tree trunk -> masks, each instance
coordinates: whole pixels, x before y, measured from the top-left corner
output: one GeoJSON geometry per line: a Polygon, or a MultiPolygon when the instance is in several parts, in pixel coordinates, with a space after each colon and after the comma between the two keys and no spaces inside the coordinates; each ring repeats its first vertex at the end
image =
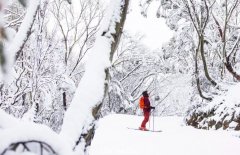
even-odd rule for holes
{"type": "MultiPolygon", "coordinates": [[[[128,9],[129,3],[130,0],[121,0],[125,3],[124,4],[122,7],[121,19],[120,22],[116,23],[115,31],[116,33],[112,35],[114,39],[114,40],[111,45],[110,60],[112,62],[114,54],[120,41],[120,40],[122,33],[122,32],[126,18],[128,9]]],[[[95,124],[88,132],[84,137],[86,142],[86,147],[90,145],[93,138],[95,129],[95,124]]],[[[104,100],[104,99],[107,95],[109,87],[109,82],[110,76],[109,69],[108,67],[105,71],[106,76],[105,80],[106,82],[104,88],[104,96],[102,101],[104,100]]],[[[100,111],[102,106],[102,102],[99,105],[95,106],[92,110],[92,114],[95,119],[98,119],[100,116],[100,111]]]]}
{"type": "Polygon", "coordinates": [[[239,81],[240,81],[240,75],[235,72],[237,71],[234,71],[234,70],[231,63],[230,64],[229,57],[227,57],[226,60],[226,62],[224,63],[227,69],[233,76],[235,78],[239,81]]]}
{"type": "Polygon", "coordinates": [[[198,66],[198,58],[199,44],[197,50],[196,48],[195,59],[195,76],[197,85],[197,89],[200,96],[200,97],[209,101],[210,101],[213,99],[209,97],[205,97],[202,92],[200,85],[199,73],[198,66]]]}
{"type": "Polygon", "coordinates": [[[66,96],[66,92],[63,92],[62,97],[63,95],[63,107],[66,112],[67,109],[67,105],[66,96]]]}
{"type": "Polygon", "coordinates": [[[216,86],[217,84],[210,76],[208,70],[206,59],[204,53],[204,37],[202,33],[200,36],[200,51],[201,55],[204,68],[204,72],[207,79],[210,81],[213,86],[216,86]]]}
{"type": "Polygon", "coordinates": [[[104,98],[105,98],[108,91],[108,82],[110,78],[109,68],[115,51],[119,43],[127,13],[128,6],[130,0],[113,0],[109,2],[111,6],[105,11],[109,14],[103,20],[103,24],[98,33],[93,47],[90,55],[91,55],[86,63],[86,67],[87,69],[78,86],[71,104],[67,110],[65,114],[61,132],[60,135],[66,137],[66,141],[68,141],[73,149],[79,145],[83,145],[84,147],[82,151],[86,151],[86,148],[91,145],[91,142],[94,136],[96,120],[100,117],[100,112],[104,98]],[[95,83],[94,85],[87,85],[92,82],[95,83]],[[92,98],[89,94],[94,93],[92,98]],[[99,56],[103,56],[97,59],[95,58],[99,56]],[[92,73],[97,74],[92,77],[92,73]],[[88,86],[90,86],[86,89],[84,89],[88,86]]]}

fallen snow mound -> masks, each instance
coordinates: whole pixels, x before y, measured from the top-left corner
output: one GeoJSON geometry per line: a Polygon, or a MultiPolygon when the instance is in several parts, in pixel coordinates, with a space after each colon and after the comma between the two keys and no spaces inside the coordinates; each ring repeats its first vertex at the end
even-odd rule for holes
{"type": "Polygon", "coordinates": [[[186,119],[187,124],[193,126],[197,128],[206,129],[217,129],[240,130],[240,97],[239,93],[240,87],[240,83],[230,87],[226,93],[216,98],[211,102],[206,105],[208,106],[202,106],[198,108],[193,110],[186,119]]]}

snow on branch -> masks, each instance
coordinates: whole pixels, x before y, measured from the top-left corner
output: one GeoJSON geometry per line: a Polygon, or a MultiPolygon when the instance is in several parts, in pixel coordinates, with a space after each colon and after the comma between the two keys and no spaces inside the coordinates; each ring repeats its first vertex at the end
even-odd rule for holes
{"type": "Polygon", "coordinates": [[[28,7],[27,12],[23,20],[18,32],[17,33],[13,41],[12,42],[13,46],[10,47],[10,52],[11,50],[17,54],[16,57],[17,58],[19,54],[17,53],[21,51],[25,43],[28,38],[29,34],[30,36],[32,26],[35,20],[35,17],[40,4],[40,0],[35,0],[33,1],[29,1],[29,3],[28,7]]]}
{"type": "Polygon", "coordinates": [[[65,115],[61,133],[60,133],[65,139],[69,141],[72,147],[74,147],[79,139],[80,135],[87,130],[89,130],[84,127],[88,126],[89,127],[94,119],[92,115],[92,108],[99,104],[103,98],[104,92],[104,87],[106,75],[105,73],[105,69],[110,66],[110,55],[112,42],[114,41],[113,35],[117,32],[115,32],[116,23],[120,21],[121,17],[122,5],[124,7],[123,0],[112,0],[110,3],[105,16],[100,26],[100,30],[98,31],[96,40],[94,46],[89,53],[87,62],[86,63],[86,70],[83,77],[80,82],[77,89],[74,97],[70,106],[65,115]]]}
{"type": "Polygon", "coordinates": [[[6,52],[8,56],[8,58],[6,62],[6,70],[9,71],[15,59],[17,59],[27,40],[31,33],[31,29],[35,19],[36,14],[40,4],[40,0],[29,0],[29,2],[26,14],[18,31],[14,38],[8,45],[8,47],[6,47],[6,52]]]}

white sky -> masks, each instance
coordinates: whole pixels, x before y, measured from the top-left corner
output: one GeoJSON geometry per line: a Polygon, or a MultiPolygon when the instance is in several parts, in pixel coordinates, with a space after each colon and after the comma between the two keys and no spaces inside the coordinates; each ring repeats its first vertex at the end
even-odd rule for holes
{"type": "Polygon", "coordinates": [[[147,19],[141,15],[141,9],[139,5],[139,0],[131,0],[129,12],[131,12],[127,15],[127,19],[125,23],[125,29],[131,33],[131,34],[140,33],[145,35],[145,38],[143,39],[143,43],[147,45],[150,49],[160,48],[163,42],[167,42],[171,37],[172,36],[172,32],[167,26],[164,19],[162,18],[158,18],[156,17],[156,13],[158,6],[159,2],[153,2],[149,9],[148,15],[147,19]]]}

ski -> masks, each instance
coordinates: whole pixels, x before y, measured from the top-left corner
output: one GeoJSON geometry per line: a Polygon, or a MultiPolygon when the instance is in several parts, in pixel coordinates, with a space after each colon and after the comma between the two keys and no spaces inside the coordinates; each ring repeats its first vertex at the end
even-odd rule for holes
{"type": "Polygon", "coordinates": [[[136,130],[150,132],[162,132],[162,130],[141,130],[137,128],[131,128],[127,127],[127,129],[136,130]]]}

